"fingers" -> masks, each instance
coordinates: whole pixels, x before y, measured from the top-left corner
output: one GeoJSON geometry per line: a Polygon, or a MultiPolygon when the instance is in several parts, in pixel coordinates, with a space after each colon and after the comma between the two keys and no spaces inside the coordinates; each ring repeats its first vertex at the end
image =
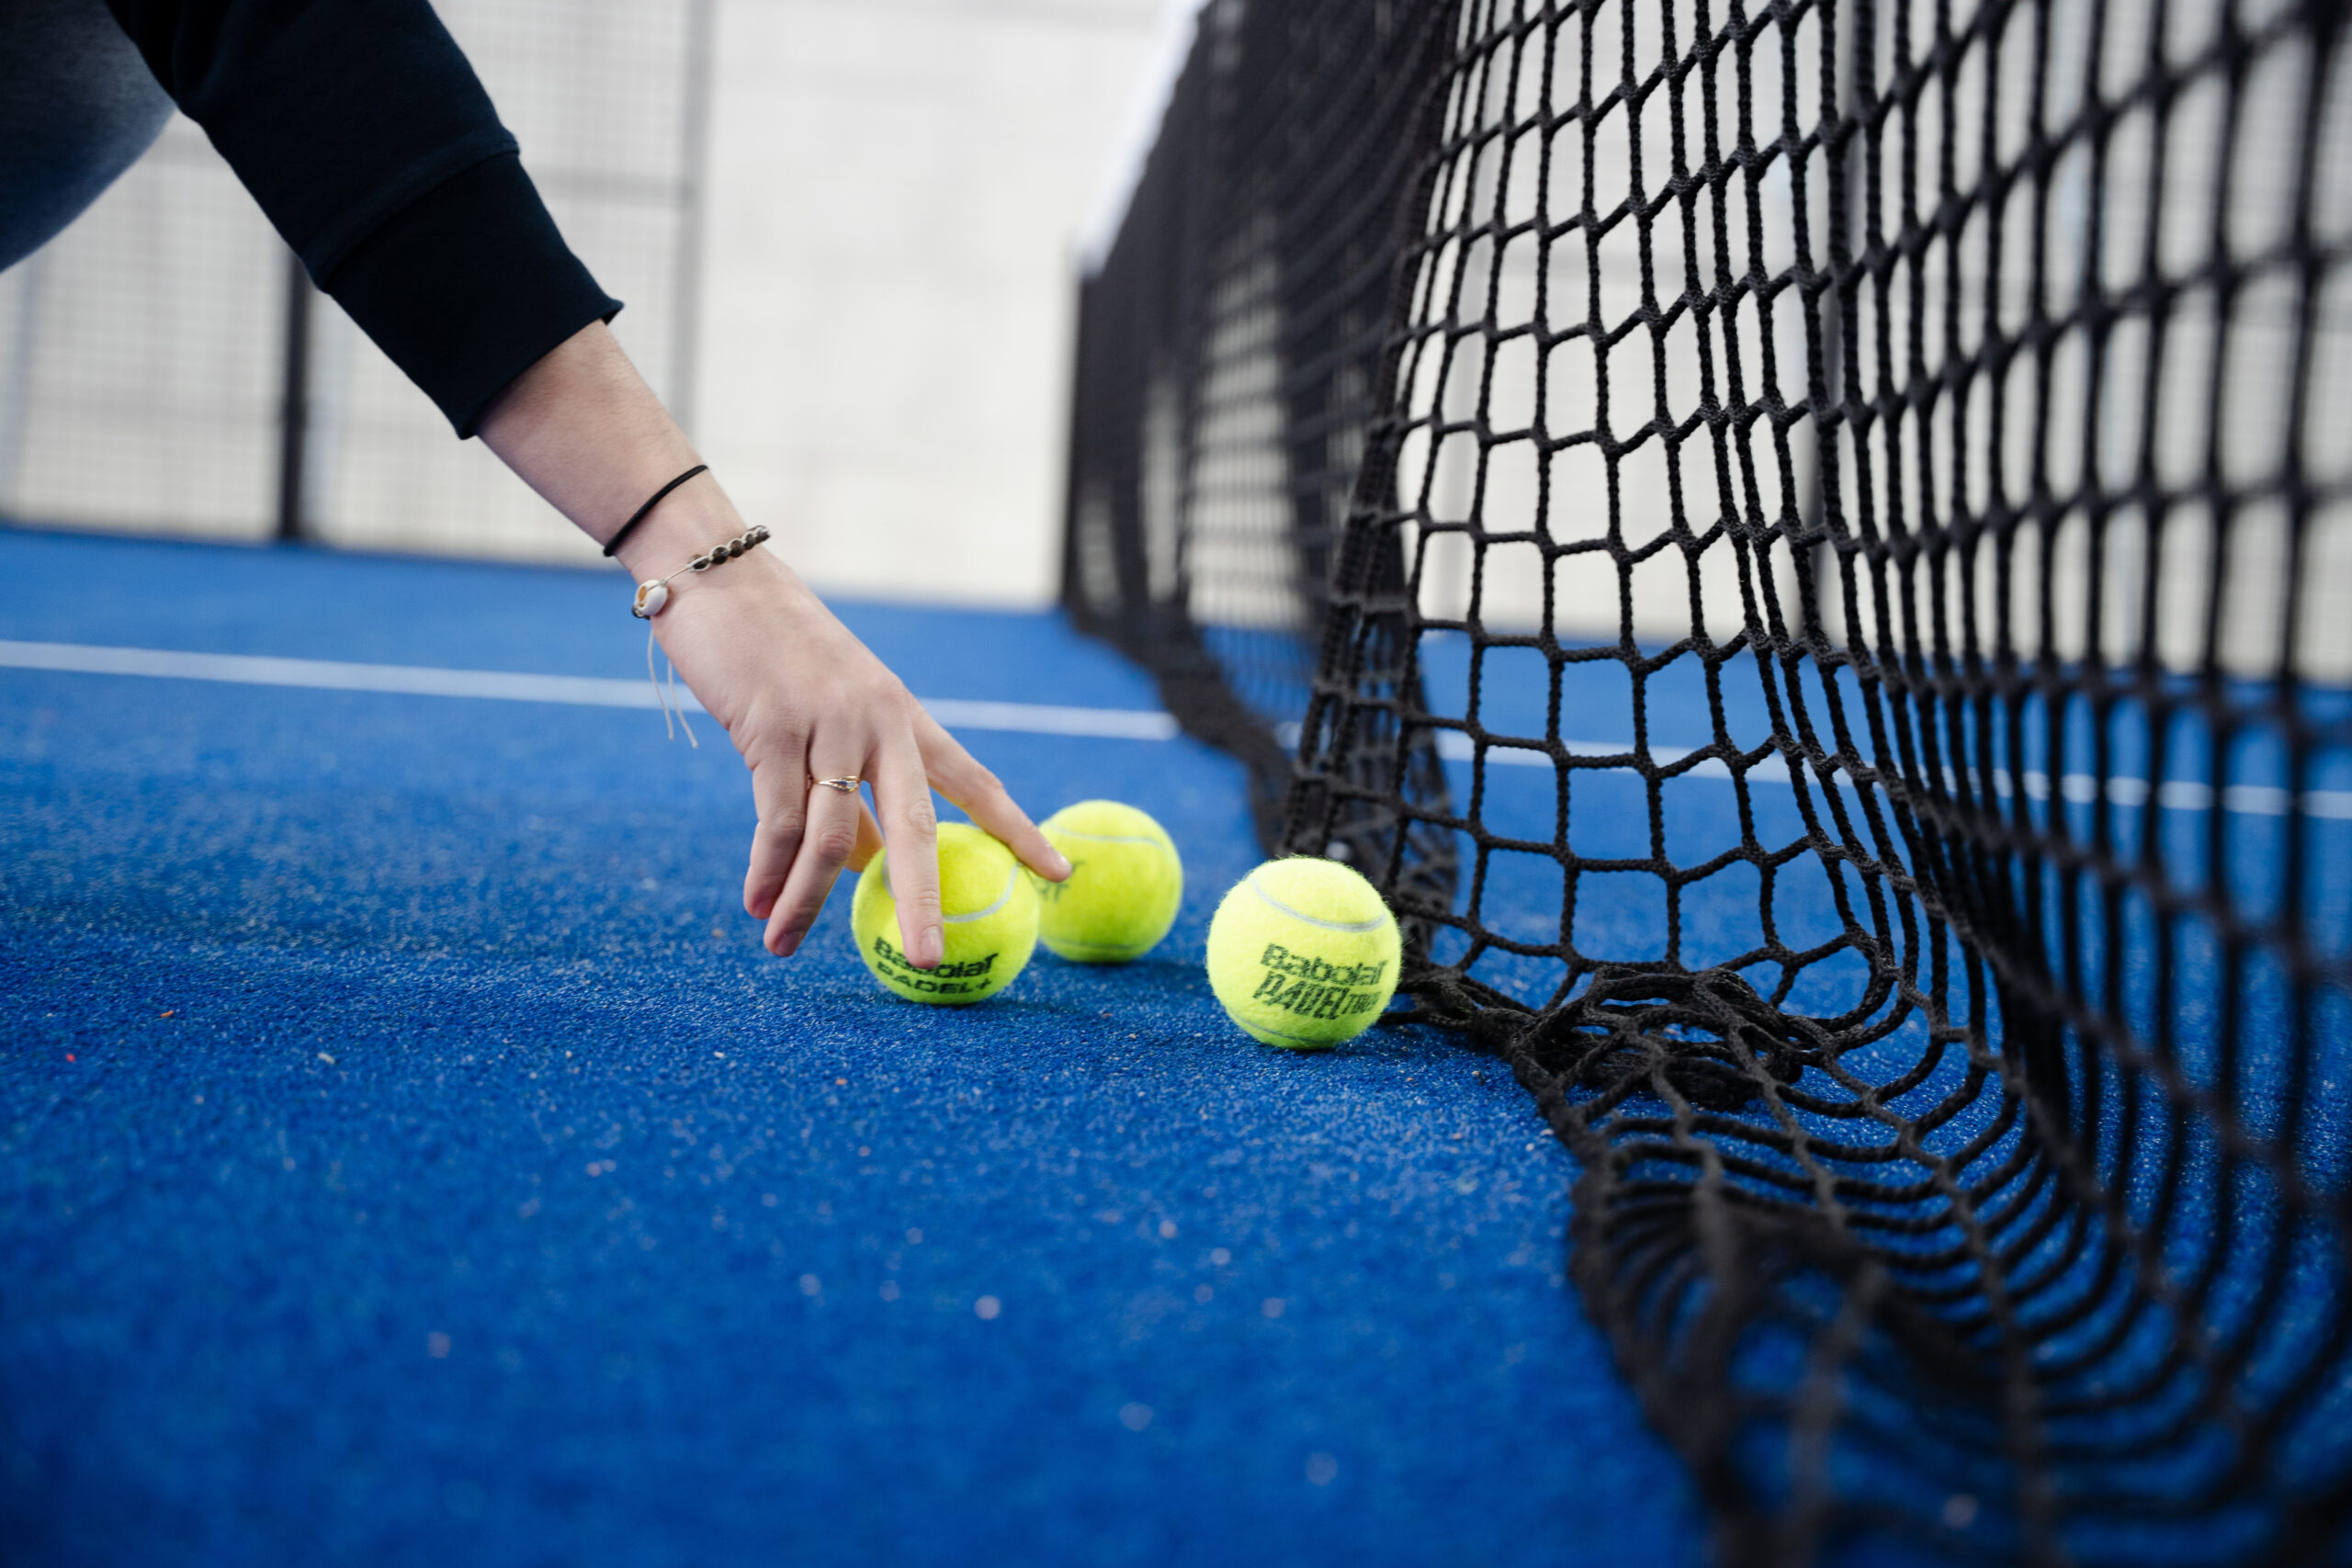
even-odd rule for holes
{"type": "MultiPolygon", "coordinates": [[[[808,783],[804,773],[806,819],[797,852],[768,918],[763,942],[776,956],[788,956],[797,950],[814,923],[842,869],[859,850],[862,806],[855,795],[808,783]]],[[[857,763],[843,764],[818,746],[808,753],[820,777],[835,777],[856,773],[857,763]]]]}
{"type": "Polygon", "coordinates": [[[843,868],[863,871],[886,844],[897,851],[888,862],[902,952],[917,967],[934,968],[944,957],[944,935],[937,863],[937,826],[932,794],[934,787],[1040,875],[1057,882],[1071,869],[996,778],[921,708],[908,704],[910,722],[780,750],[754,767],[754,796],[760,813],[743,887],[746,911],[765,923],[764,946],[777,956],[790,956],[803,943],[843,868]],[[809,784],[809,779],[855,774],[869,779],[875,791],[876,812],[858,795],[809,784]],[[858,763],[846,761],[854,750],[866,753],[858,763]]]}
{"type": "MultiPolygon", "coordinates": [[[[796,751],[788,761],[780,757],[754,770],[753,788],[758,821],[749,859],[743,894],[746,913],[764,922],[772,916],[803,839],[808,796],[805,751],[796,751]]],[[[883,837],[861,795],[854,796],[857,817],[855,844],[845,865],[854,872],[862,872],[883,846],[883,837]]]]}
{"type": "Polygon", "coordinates": [[[890,850],[888,866],[904,953],[918,968],[934,968],[944,957],[944,927],[937,861],[937,822],[920,749],[909,739],[885,743],[875,757],[873,783],[882,831],[890,850]]]}
{"type": "Polygon", "coordinates": [[[745,911],[755,919],[770,919],[803,840],[808,799],[805,748],[794,746],[757,765],[753,771],[753,793],[758,819],[749,860],[743,895],[745,911]]]}
{"type": "Polygon", "coordinates": [[[1011,848],[1020,861],[1050,881],[1059,882],[1069,876],[1071,867],[1016,804],[995,775],[983,767],[930,716],[917,708],[914,729],[931,786],[960,808],[978,826],[1011,848]]]}

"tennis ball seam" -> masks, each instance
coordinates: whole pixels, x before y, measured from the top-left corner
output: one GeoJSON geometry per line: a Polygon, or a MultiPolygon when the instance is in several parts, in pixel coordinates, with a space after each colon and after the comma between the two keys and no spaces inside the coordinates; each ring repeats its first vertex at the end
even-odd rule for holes
{"type": "Polygon", "coordinates": [[[1252,874],[1246,885],[1261,900],[1283,915],[1320,928],[1336,931],[1360,933],[1376,931],[1387,924],[1391,919],[1385,909],[1378,917],[1361,921],[1340,921],[1320,919],[1292,908],[1266,892],[1257,882],[1256,874],[1252,874]]]}
{"type": "Polygon", "coordinates": [[[1096,842],[1118,844],[1145,844],[1159,848],[1167,848],[1167,840],[1152,835],[1119,835],[1092,833],[1056,826],[1051,831],[1059,836],[1096,842]]]}
{"type": "Polygon", "coordinates": [[[994,902],[982,908],[957,914],[943,914],[944,923],[956,924],[988,917],[1001,911],[1013,896],[1016,883],[1022,873],[1022,867],[1017,863],[1010,870],[1004,888],[994,902]]]}

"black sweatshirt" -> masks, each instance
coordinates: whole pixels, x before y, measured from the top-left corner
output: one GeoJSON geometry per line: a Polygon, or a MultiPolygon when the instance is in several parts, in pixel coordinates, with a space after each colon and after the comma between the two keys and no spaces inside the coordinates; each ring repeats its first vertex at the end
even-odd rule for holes
{"type": "Polygon", "coordinates": [[[489,403],[528,367],[586,324],[618,310],[564,243],[471,67],[425,0],[107,0],[111,9],[176,105],[203,129],[318,283],[436,403],[461,436],[469,436],[489,403]]]}

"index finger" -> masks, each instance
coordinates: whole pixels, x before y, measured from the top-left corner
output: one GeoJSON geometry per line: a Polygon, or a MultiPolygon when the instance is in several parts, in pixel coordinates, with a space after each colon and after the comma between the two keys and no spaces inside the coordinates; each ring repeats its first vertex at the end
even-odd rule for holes
{"type": "Polygon", "coordinates": [[[1061,882],[1070,874],[1069,862],[1043,835],[994,774],[981,765],[927,713],[918,709],[915,723],[916,738],[930,786],[966,813],[978,826],[1010,848],[1023,863],[1049,881],[1061,882]]]}

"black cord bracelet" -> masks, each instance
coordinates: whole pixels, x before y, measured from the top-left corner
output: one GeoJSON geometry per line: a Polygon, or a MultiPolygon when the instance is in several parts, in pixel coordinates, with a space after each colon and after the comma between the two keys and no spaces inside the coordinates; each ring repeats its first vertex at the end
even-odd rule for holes
{"type": "Polygon", "coordinates": [[[612,558],[631,532],[672,492],[693,478],[707,470],[707,464],[697,464],[666,483],[639,507],[603,547],[603,555],[608,558],[612,558]]]}

